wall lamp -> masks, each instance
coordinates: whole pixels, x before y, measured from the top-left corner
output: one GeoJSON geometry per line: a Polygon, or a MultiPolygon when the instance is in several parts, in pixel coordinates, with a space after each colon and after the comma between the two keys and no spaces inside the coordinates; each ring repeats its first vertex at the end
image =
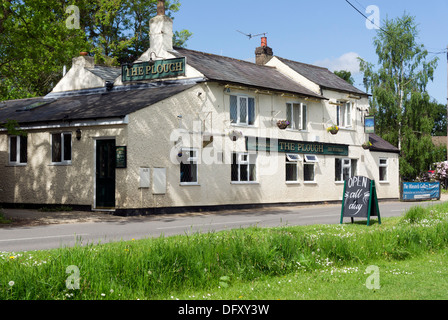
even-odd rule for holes
{"type": "Polygon", "coordinates": [[[77,129],[76,132],[76,138],[78,141],[81,140],[82,131],[79,129],[77,129]]]}

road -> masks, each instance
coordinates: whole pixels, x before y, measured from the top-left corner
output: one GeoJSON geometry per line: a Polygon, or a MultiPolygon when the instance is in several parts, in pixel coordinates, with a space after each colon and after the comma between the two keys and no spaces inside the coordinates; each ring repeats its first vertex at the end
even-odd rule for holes
{"type": "MultiPolygon", "coordinates": [[[[242,228],[251,226],[270,227],[321,224],[339,224],[341,204],[328,204],[311,206],[257,209],[208,214],[190,214],[132,217],[113,222],[75,223],[27,227],[0,228],[0,251],[7,252],[14,252],[40,250],[72,246],[77,243],[81,245],[103,243],[114,241],[137,239],[201,232],[218,231],[235,228],[242,228]]],[[[401,202],[379,202],[381,218],[397,216],[401,216],[411,206],[419,205],[424,206],[439,203],[439,201],[417,203],[401,202]]],[[[350,218],[344,218],[344,222],[350,222],[350,218]]],[[[371,221],[376,221],[378,217],[372,217],[371,221]]]]}

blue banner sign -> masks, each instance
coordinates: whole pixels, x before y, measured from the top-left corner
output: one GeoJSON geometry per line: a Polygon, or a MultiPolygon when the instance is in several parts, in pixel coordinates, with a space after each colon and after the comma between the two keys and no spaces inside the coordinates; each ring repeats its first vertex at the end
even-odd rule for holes
{"type": "Polygon", "coordinates": [[[436,199],[440,199],[440,182],[404,182],[402,192],[402,200],[411,200],[418,201],[436,199]]]}

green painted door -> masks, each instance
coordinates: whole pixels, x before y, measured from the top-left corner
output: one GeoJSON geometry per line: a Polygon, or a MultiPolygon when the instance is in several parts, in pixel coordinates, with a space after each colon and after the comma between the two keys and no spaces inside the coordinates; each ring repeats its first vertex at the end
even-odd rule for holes
{"type": "Polygon", "coordinates": [[[116,172],[115,163],[115,148],[116,144],[115,140],[112,139],[108,140],[97,140],[96,143],[96,209],[106,209],[115,208],[115,195],[116,179],[115,170],[116,172]]]}

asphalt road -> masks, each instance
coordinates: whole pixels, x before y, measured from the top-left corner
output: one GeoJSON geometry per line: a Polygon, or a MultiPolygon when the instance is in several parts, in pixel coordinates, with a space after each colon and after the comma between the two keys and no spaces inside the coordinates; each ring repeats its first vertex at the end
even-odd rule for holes
{"type": "MultiPolygon", "coordinates": [[[[341,204],[328,205],[278,208],[236,211],[222,213],[204,214],[186,214],[123,218],[116,221],[72,223],[35,226],[0,228],[0,251],[7,252],[16,252],[49,249],[71,246],[77,244],[81,245],[103,243],[114,241],[159,237],[200,232],[218,231],[235,228],[242,228],[251,226],[268,227],[274,227],[292,225],[336,224],[340,222],[341,204]]],[[[396,216],[401,216],[409,207],[417,205],[425,206],[440,202],[438,201],[417,203],[401,202],[379,202],[381,218],[396,216]]],[[[378,217],[371,217],[371,223],[375,223],[378,217]]],[[[350,222],[350,218],[344,218],[344,222],[350,222]]]]}

